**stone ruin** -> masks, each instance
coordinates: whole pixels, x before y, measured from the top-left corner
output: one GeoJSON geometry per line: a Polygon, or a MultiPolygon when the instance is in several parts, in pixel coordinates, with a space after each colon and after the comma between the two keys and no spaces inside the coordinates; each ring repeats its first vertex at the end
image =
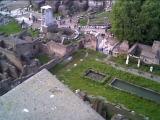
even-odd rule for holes
{"type": "MultiPolygon", "coordinates": [[[[48,69],[52,67],[57,64],[58,60],[62,61],[61,60],[65,59],[71,54],[75,51],[75,46],[72,44],[67,45],[63,45],[61,39],[52,39],[52,37],[48,38],[50,40],[46,43],[39,38],[32,38],[30,34],[26,30],[16,35],[4,36],[2,36],[6,34],[1,34],[0,39],[0,84],[1,82],[0,91],[0,96],[2,95],[19,84],[27,79],[31,76],[39,71],[44,68],[48,69]],[[54,59],[50,62],[43,66],[41,66],[39,60],[34,58],[38,53],[42,53],[47,55],[54,59]]],[[[68,35],[74,39],[75,35],[73,30],[68,28],[64,28],[63,30],[61,29],[58,34],[61,34],[60,37],[64,36],[64,37],[68,35]]],[[[78,42],[79,45],[82,42],[78,42]]],[[[50,34],[52,33],[47,33],[50,34]]]]}
{"type": "Polygon", "coordinates": [[[5,16],[0,13],[0,26],[2,26],[12,21],[11,20],[11,19],[5,16]]]}
{"type": "Polygon", "coordinates": [[[152,46],[150,46],[138,43],[135,43],[128,51],[129,54],[135,56],[139,57],[141,61],[142,61],[148,64],[155,64],[160,65],[160,42],[158,41],[154,41],[152,46]]]}
{"type": "Polygon", "coordinates": [[[115,47],[113,49],[113,55],[117,56],[119,54],[128,54],[129,46],[129,45],[128,41],[124,40],[123,42],[119,43],[117,43],[115,47]]]}
{"type": "MultiPolygon", "coordinates": [[[[30,58],[37,54],[37,52],[39,52],[40,47],[40,43],[38,39],[35,39],[29,42],[24,40],[20,39],[20,36],[16,36],[12,35],[8,37],[0,36],[0,58],[1,56],[0,65],[0,80],[1,86],[0,88],[2,88],[6,90],[10,90],[15,84],[15,87],[17,83],[16,82],[17,80],[20,84],[26,76],[33,74],[38,72],[38,69],[40,65],[39,60],[35,59],[32,59],[30,58]]],[[[4,93],[0,93],[1,96],[4,93]]]]}
{"type": "Polygon", "coordinates": [[[46,35],[46,39],[48,40],[52,40],[56,42],[64,44],[63,43],[63,42],[68,41],[75,39],[79,36],[79,32],[76,30],[75,30],[68,28],[63,27],[61,28],[56,29],[52,32],[47,32],[46,35]]]}
{"type": "Polygon", "coordinates": [[[74,10],[78,11],[87,10],[88,8],[88,0],[64,0],[60,1],[60,0],[29,0],[29,5],[32,4],[35,7],[39,9],[40,9],[40,7],[44,5],[45,3],[45,5],[49,5],[51,6],[54,13],[59,13],[65,16],[72,14],[73,14],[72,11],[72,10],[76,11],[74,10]],[[30,2],[31,1],[31,3],[30,2]]]}

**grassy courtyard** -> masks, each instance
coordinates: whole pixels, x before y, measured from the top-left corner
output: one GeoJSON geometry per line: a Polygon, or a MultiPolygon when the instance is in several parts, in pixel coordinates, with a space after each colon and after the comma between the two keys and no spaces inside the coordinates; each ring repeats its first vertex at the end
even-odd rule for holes
{"type": "Polygon", "coordinates": [[[21,27],[17,22],[13,21],[5,25],[0,27],[0,32],[4,32],[8,35],[17,33],[22,32],[23,29],[21,27]]]}
{"type": "Polygon", "coordinates": [[[126,92],[120,91],[109,86],[108,84],[115,78],[119,78],[122,80],[150,89],[155,91],[160,92],[160,83],[153,81],[137,76],[118,70],[107,64],[103,62],[98,61],[94,59],[91,59],[97,56],[97,55],[91,51],[92,55],[88,52],[89,56],[88,57],[84,57],[85,50],[81,50],[83,51],[78,51],[72,55],[74,59],[70,62],[63,62],[57,65],[49,71],[57,75],[58,79],[64,82],[64,84],[68,85],[70,89],[74,90],[79,89],[86,91],[87,91],[88,94],[96,95],[100,95],[104,97],[109,101],[113,102],[114,103],[118,103],[122,104],[127,108],[131,110],[135,111],[136,114],[143,114],[147,116],[152,120],[156,120],[160,119],[160,114],[159,116],[160,108],[160,104],[153,101],[142,98],[135,95],[131,95],[130,93],[126,92]],[[84,77],[84,73],[90,68],[100,72],[105,73],[108,75],[105,82],[104,83],[100,83],[92,80],[88,78],[84,77]],[[73,66],[76,62],[77,66],[73,66]],[[83,61],[80,61],[81,58],[83,58],[83,61]]]}
{"type": "Polygon", "coordinates": [[[42,65],[49,62],[51,59],[51,58],[46,55],[38,55],[34,57],[37,59],[39,59],[41,65],[42,65]]]}

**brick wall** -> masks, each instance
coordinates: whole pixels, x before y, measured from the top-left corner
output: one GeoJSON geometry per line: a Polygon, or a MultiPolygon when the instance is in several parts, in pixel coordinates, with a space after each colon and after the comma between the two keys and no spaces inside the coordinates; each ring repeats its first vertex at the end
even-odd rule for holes
{"type": "Polygon", "coordinates": [[[50,42],[46,44],[42,44],[41,50],[47,54],[51,55],[55,55],[61,58],[62,57],[74,50],[74,45],[72,44],[66,46],[59,43],[53,42],[55,41],[50,41],[50,42]]]}

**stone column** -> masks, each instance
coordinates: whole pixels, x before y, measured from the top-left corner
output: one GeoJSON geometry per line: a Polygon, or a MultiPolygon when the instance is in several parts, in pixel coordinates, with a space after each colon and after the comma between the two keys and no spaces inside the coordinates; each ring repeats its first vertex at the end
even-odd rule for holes
{"type": "Polygon", "coordinates": [[[140,65],[140,59],[138,59],[138,63],[137,66],[139,69],[140,65]]]}
{"type": "Polygon", "coordinates": [[[129,55],[127,55],[126,64],[130,63],[129,62],[129,55]]]}

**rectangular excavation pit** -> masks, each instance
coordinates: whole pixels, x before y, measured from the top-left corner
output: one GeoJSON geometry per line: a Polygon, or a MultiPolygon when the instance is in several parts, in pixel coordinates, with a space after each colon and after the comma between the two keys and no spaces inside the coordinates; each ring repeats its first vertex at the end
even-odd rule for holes
{"type": "Polygon", "coordinates": [[[95,71],[92,69],[88,69],[85,74],[86,77],[94,80],[102,83],[106,80],[107,74],[106,74],[99,72],[95,71]]]}
{"type": "Polygon", "coordinates": [[[130,83],[122,81],[122,80],[115,78],[109,85],[117,89],[122,90],[128,92],[132,94],[137,94],[135,95],[141,96],[147,99],[153,100],[159,103],[160,103],[160,94],[153,91],[149,89],[144,88],[130,83]]]}

